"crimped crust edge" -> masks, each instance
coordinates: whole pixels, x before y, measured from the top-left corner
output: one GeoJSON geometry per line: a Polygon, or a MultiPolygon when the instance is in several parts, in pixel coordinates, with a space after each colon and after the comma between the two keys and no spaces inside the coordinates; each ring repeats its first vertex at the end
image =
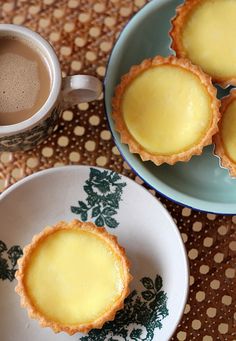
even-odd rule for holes
{"type": "Polygon", "coordinates": [[[187,59],[179,59],[174,56],[170,56],[165,58],[161,56],[157,56],[151,59],[145,59],[141,64],[132,66],[128,73],[122,76],[120,83],[116,88],[112,103],[113,110],[112,114],[115,124],[115,129],[120,133],[121,142],[127,144],[131,153],[138,153],[143,161],[151,161],[158,165],[165,163],[172,165],[179,161],[183,161],[185,162],[189,161],[192,156],[201,154],[203,147],[212,143],[212,136],[218,132],[218,122],[220,118],[220,114],[219,110],[220,102],[216,97],[216,88],[212,85],[210,76],[204,73],[199,67],[194,65],[187,59]],[[202,83],[206,88],[211,98],[212,120],[211,125],[208,130],[199,143],[188,150],[183,152],[171,155],[157,155],[146,151],[131,135],[125,124],[122,113],[120,108],[123,94],[126,88],[137,75],[150,68],[159,65],[176,65],[188,70],[197,75],[202,83]]]}
{"type": "Polygon", "coordinates": [[[130,263],[125,253],[125,249],[118,244],[117,237],[108,233],[104,227],[98,227],[91,222],[84,222],[75,219],[68,223],[61,221],[55,225],[46,227],[43,231],[33,237],[32,242],[23,249],[23,256],[18,261],[18,266],[19,268],[16,273],[16,279],[18,280],[18,284],[16,285],[15,290],[21,297],[21,306],[27,309],[29,318],[38,320],[41,327],[51,327],[55,333],[64,332],[70,335],[72,335],[78,332],[86,333],[94,328],[101,329],[105,322],[113,320],[118,310],[122,309],[124,306],[124,300],[128,295],[130,291],[129,289],[129,285],[132,279],[130,272],[130,263]],[[81,228],[101,236],[110,245],[119,256],[123,264],[124,272],[124,288],[121,296],[109,310],[96,320],[92,322],[84,324],[79,324],[76,326],[68,326],[48,319],[40,313],[30,300],[27,294],[27,290],[24,284],[24,271],[32,252],[43,239],[59,230],[66,229],[72,229],[76,229],[81,228]]]}
{"type": "MultiPolygon", "coordinates": [[[[229,173],[232,177],[236,177],[236,163],[233,162],[228,156],[225,151],[223,142],[221,137],[220,130],[219,131],[214,137],[214,138],[213,142],[215,143],[214,155],[218,156],[220,165],[221,166],[228,169],[229,173]]],[[[232,89],[229,94],[223,98],[222,97],[221,108],[221,112],[223,118],[224,113],[227,109],[230,104],[235,100],[236,100],[236,89],[232,89]]],[[[221,127],[222,122],[220,122],[219,127],[221,127]]]]}
{"type": "MultiPolygon", "coordinates": [[[[169,32],[170,38],[171,36],[172,41],[170,46],[173,51],[175,51],[177,57],[182,58],[188,58],[188,57],[182,44],[181,33],[182,27],[184,27],[185,22],[190,11],[203,0],[185,0],[185,2],[177,7],[176,9],[176,13],[175,17],[171,19],[171,24],[172,26],[169,32]]],[[[231,85],[235,85],[236,87],[236,75],[233,77],[222,77],[211,75],[212,79],[213,82],[218,84],[219,85],[223,88],[225,88],[231,85]]]]}

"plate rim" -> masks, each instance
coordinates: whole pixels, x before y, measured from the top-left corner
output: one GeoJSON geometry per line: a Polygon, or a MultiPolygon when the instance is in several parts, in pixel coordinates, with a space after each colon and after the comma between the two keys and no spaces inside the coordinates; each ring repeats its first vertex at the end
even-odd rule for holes
{"type": "MultiPolygon", "coordinates": [[[[148,180],[148,175],[146,175],[147,170],[143,172],[139,168],[139,166],[134,165],[132,159],[130,161],[130,156],[132,156],[129,150],[124,149],[125,145],[120,141],[120,135],[116,131],[114,127],[114,121],[109,111],[109,100],[106,89],[107,89],[106,85],[108,81],[112,60],[123,36],[126,32],[132,29],[132,25],[136,24],[142,16],[148,15],[153,9],[166,3],[165,0],[153,0],[147,3],[136,13],[128,21],[122,29],[113,46],[106,65],[106,70],[103,82],[104,98],[103,98],[105,113],[110,131],[114,141],[122,157],[128,164],[133,172],[137,175],[149,186],[163,196],[175,203],[204,213],[208,213],[225,215],[229,215],[231,216],[236,214],[236,204],[232,203],[225,204],[217,202],[217,203],[198,198],[181,192],[165,184],[157,178],[148,180]],[[160,188],[157,186],[160,185],[160,188]]],[[[168,0],[170,3],[172,0],[168,0]]]]}
{"type": "MultiPolygon", "coordinates": [[[[114,172],[122,176],[127,182],[132,184],[136,186],[141,190],[150,196],[151,200],[155,200],[156,203],[162,211],[172,227],[173,232],[177,241],[180,246],[180,249],[183,256],[183,260],[184,273],[187,275],[183,282],[185,287],[184,291],[184,295],[182,303],[182,307],[176,322],[176,324],[169,334],[166,340],[167,341],[172,337],[177,329],[179,324],[183,317],[184,311],[189,295],[189,285],[190,269],[188,257],[186,248],[180,232],[177,225],[172,217],[168,211],[164,206],[159,200],[158,198],[153,195],[144,187],[128,177],[115,171],[114,172]]],[[[95,168],[95,169],[113,171],[113,170],[95,166],[85,165],[64,165],[66,166],[54,167],[38,171],[21,179],[12,185],[0,194],[0,203],[10,194],[25,184],[39,177],[52,173],[57,172],[61,172],[69,170],[75,170],[95,168]]]]}

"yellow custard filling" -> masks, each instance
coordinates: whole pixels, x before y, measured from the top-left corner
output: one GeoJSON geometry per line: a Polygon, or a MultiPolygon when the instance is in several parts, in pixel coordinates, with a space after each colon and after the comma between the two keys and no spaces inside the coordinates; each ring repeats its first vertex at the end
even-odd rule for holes
{"type": "Polygon", "coordinates": [[[137,76],[126,89],[123,96],[121,108],[126,126],[133,137],[146,151],[159,155],[169,155],[187,150],[199,142],[209,127],[212,119],[211,108],[211,100],[206,88],[195,74],[181,67],[171,65],[160,65],[146,70],[137,76]]]}
{"type": "Polygon", "coordinates": [[[33,252],[25,273],[25,283],[27,291],[32,302],[42,314],[51,319],[62,324],[70,325],[74,325],[78,323],[88,323],[94,321],[109,309],[109,307],[115,303],[122,293],[124,280],[124,272],[121,261],[119,257],[107,242],[95,234],[81,229],[82,230],[63,230],[55,232],[43,240],[33,252]]]}
{"type": "Polygon", "coordinates": [[[225,151],[231,160],[236,163],[236,100],[235,100],[230,103],[228,107],[224,113],[222,120],[221,136],[222,138],[225,151]]]}
{"type": "Polygon", "coordinates": [[[206,0],[199,3],[190,13],[182,32],[182,40],[183,46],[188,58],[195,64],[200,65],[204,71],[212,75],[220,77],[232,77],[236,75],[236,45],[235,41],[236,23],[236,0],[206,0]]]}

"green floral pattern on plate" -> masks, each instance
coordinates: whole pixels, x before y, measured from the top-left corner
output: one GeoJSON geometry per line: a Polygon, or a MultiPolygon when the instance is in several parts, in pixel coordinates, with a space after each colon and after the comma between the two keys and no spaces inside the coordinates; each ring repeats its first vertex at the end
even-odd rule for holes
{"type": "MultiPolygon", "coordinates": [[[[158,274],[154,280],[148,277],[144,277],[140,280],[145,290],[140,293],[134,289],[126,299],[124,308],[117,313],[114,321],[110,321],[105,324],[102,329],[92,329],[87,336],[80,337],[78,340],[83,341],[97,341],[136,340],[134,341],[142,340],[149,341],[153,340],[155,328],[162,328],[162,320],[168,315],[167,302],[167,295],[162,289],[162,279],[158,274]]],[[[89,179],[85,181],[83,188],[87,195],[86,202],[82,201],[78,201],[78,206],[71,206],[71,212],[80,216],[82,221],[87,221],[89,217],[94,219],[97,226],[102,226],[106,225],[111,228],[116,228],[119,224],[114,216],[118,213],[119,205],[122,199],[123,189],[127,184],[120,181],[121,177],[119,174],[105,170],[99,170],[94,168],[90,168],[89,179]]]]}
{"type": "Polygon", "coordinates": [[[114,217],[118,212],[117,211],[119,208],[119,204],[122,199],[123,188],[126,186],[126,182],[120,182],[121,178],[119,174],[105,170],[103,171],[94,168],[90,168],[90,172],[89,179],[85,183],[83,187],[85,192],[87,193],[86,203],[82,201],[78,201],[78,206],[71,206],[71,212],[79,215],[82,221],[87,221],[88,218],[94,218],[96,226],[107,226],[111,228],[116,228],[119,224],[114,217]]]}
{"type": "Polygon", "coordinates": [[[145,277],[141,279],[144,289],[140,294],[135,290],[132,291],[125,301],[125,307],[117,313],[114,321],[110,321],[105,324],[102,329],[94,329],[90,331],[88,335],[80,338],[77,340],[84,341],[119,341],[123,340],[126,341],[131,340],[138,341],[142,340],[149,341],[153,340],[154,336],[154,332],[156,328],[161,329],[162,327],[162,321],[169,313],[167,307],[167,294],[162,290],[162,279],[158,274],[154,280],[148,277],[145,277]]]}
{"type": "Polygon", "coordinates": [[[2,241],[0,241],[0,280],[4,280],[8,279],[9,281],[13,281],[15,277],[15,273],[17,269],[16,267],[17,263],[17,260],[21,257],[23,253],[21,247],[17,245],[13,246],[8,249],[6,244],[2,241]]]}
{"type": "MultiPolygon", "coordinates": [[[[101,329],[93,329],[86,335],[78,337],[77,341],[142,341],[150,341],[154,339],[155,329],[162,329],[163,321],[169,314],[167,306],[167,294],[163,289],[163,281],[159,274],[155,278],[145,277],[141,278],[142,290],[136,289],[132,291],[125,301],[124,308],[117,312],[115,319],[104,324],[101,329]]],[[[87,195],[85,201],[78,200],[78,206],[71,206],[70,209],[72,213],[80,216],[81,220],[85,221],[92,218],[97,226],[106,226],[112,228],[116,228],[119,224],[116,216],[119,210],[124,187],[127,185],[120,175],[111,171],[90,168],[90,172],[88,178],[82,187],[87,195]]],[[[15,277],[16,267],[18,258],[22,256],[22,249],[17,244],[9,248],[4,242],[0,241],[0,279],[12,281],[15,277]]]]}

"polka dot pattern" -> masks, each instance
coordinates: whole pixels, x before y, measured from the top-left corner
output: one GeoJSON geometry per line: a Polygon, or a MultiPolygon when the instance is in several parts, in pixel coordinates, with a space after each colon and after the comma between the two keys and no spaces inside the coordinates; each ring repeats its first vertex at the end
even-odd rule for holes
{"type": "MultiPolygon", "coordinates": [[[[236,216],[220,216],[193,211],[189,208],[184,208],[161,197],[152,190],[152,194],[157,196],[168,209],[178,226],[187,251],[190,267],[190,288],[188,301],[185,308],[183,317],[176,331],[171,340],[211,341],[220,340],[231,341],[236,338],[235,324],[236,319],[235,304],[236,216]]],[[[105,74],[107,61],[113,45],[121,29],[133,14],[146,4],[147,0],[114,0],[108,1],[98,0],[57,0],[38,0],[34,1],[11,1],[3,2],[0,13],[1,22],[22,24],[40,33],[51,42],[59,58],[64,76],[79,73],[94,75],[102,80],[105,74]]],[[[98,101],[90,103],[81,103],[76,107],[65,110],[62,114],[58,127],[46,141],[32,150],[25,153],[0,153],[0,192],[23,177],[43,169],[51,167],[58,167],[69,164],[84,164],[105,167],[121,173],[133,179],[150,190],[139,177],[134,174],[127,163],[123,161],[119,151],[113,142],[111,134],[108,129],[103,106],[103,94],[98,101]]]]}

